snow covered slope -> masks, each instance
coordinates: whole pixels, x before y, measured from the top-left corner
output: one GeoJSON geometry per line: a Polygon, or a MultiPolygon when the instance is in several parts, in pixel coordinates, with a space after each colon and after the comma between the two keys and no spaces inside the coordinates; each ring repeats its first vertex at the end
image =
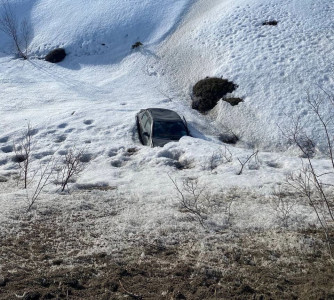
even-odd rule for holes
{"type": "MultiPolygon", "coordinates": [[[[0,109],[0,174],[9,175],[17,172],[17,164],[12,160],[14,156],[13,145],[30,122],[34,129],[34,146],[35,167],[52,156],[60,160],[70,148],[84,149],[86,167],[77,184],[107,184],[130,193],[139,193],[144,200],[146,196],[157,197],[162,201],[174,190],[168,174],[177,177],[201,177],[204,183],[212,182],[217,190],[223,186],[241,185],[258,189],[265,194],[289,172],[300,165],[300,159],[262,151],[258,160],[248,165],[242,177],[236,175],[240,167],[239,160],[245,160],[253,151],[237,147],[253,146],[268,150],[284,149],[284,142],[276,124],[288,123],[288,117],[295,114],[301,116],[308,131],[317,133],[318,127],[306,109],[305,97],[307,90],[314,95],[319,90],[317,85],[333,91],[334,83],[331,66],[334,56],[333,35],[333,1],[243,0],[231,1],[205,0],[151,1],[147,0],[49,1],[11,1],[19,20],[26,17],[31,25],[30,59],[26,61],[13,59],[10,40],[0,33],[0,80],[1,96],[0,109]],[[162,148],[151,149],[140,144],[137,136],[134,118],[136,113],[144,107],[163,107],[173,109],[187,118],[193,137],[185,137],[178,143],[171,143],[162,148]],[[240,86],[233,95],[245,98],[244,102],[234,107],[221,103],[208,115],[204,116],[190,108],[190,91],[193,84],[206,76],[224,76],[240,86]],[[242,139],[235,147],[230,146],[231,160],[226,160],[221,153],[227,149],[217,138],[227,127],[242,139]],[[64,47],[69,54],[62,63],[55,65],[36,59],[57,46],[64,47]],[[278,26],[262,26],[262,21],[278,20],[278,26]],[[144,45],[141,49],[131,50],[131,44],[140,40],[144,45]],[[211,163],[214,158],[219,163],[213,172],[211,163]]],[[[325,161],[318,161],[319,170],[325,172],[329,164],[325,161]]],[[[323,140],[320,134],[316,140],[321,144],[323,140]]],[[[332,109],[327,111],[328,116],[332,113],[332,109]]]]}
{"type": "MultiPolygon", "coordinates": [[[[235,107],[222,102],[212,114],[218,124],[231,129],[249,145],[264,147],[272,150],[282,146],[280,132],[277,125],[286,124],[291,116],[299,116],[307,131],[311,132],[317,129],[317,124],[309,113],[306,102],[307,91],[313,96],[321,92],[320,87],[329,91],[334,91],[334,72],[333,68],[334,52],[334,6],[332,1],[325,0],[315,1],[309,0],[279,1],[250,0],[224,1],[206,0],[208,1],[198,1],[181,27],[164,42],[158,53],[164,62],[161,67],[168,78],[184,95],[184,99],[189,101],[189,94],[194,83],[207,76],[221,76],[235,82],[240,87],[234,92],[235,96],[244,98],[245,102],[235,107]],[[262,22],[276,20],[278,26],[263,26],[262,22]]],[[[318,142],[322,139],[317,136],[318,142]]]]}
{"type": "MultiPolygon", "coordinates": [[[[41,57],[54,47],[65,47],[69,57],[61,66],[75,71],[87,64],[87,76],[77,72],[68,75],[74,78],[85,77],[85,83],[77,82],[84,91],[91,84],[101,86],[101,78],[108,80],[103,72],[112,77],[118,72],[129,72],[142,67],[143,74],[155,77],[152,81],[164,95],[176,97],[180,103],[189,105],[191,88],[198,80],[208,76],[223,76],[240,85],[233,95],[244,98],[245,102],[236,107],[232,107],[223,102],[210,114],[218,130],[203,128],[207,134],[228,129],[237,134],[245,144],[271,150],[286,149],[277,125],[286,124],[291,116],[300,116],[307,130],[314,133],[315,120],[309,114],[305,99],[308,91],[312,96],[320,91],[319,87],[331,91],[334,87],[332,62],[334,54],[333,2],[326,0],[316,1],[287,1],[241,0],[235,1],[199,0],[195,2],[189,0],[169,1],[68,1],[24,1],[10,0],[19,20],[27,19],[31,27],[30,53],[32,57],[41,57]],[[139,40],[145,45],[140,54],[131,52],[131,45],[139,40]],[[262,26],[263,21],[277,20],[278,26],[262,26]],[[95,66],[107,66],[98,71],[102,78],[96,77],[95,66]],[[90,72],[94,74],[95,78],[90,77],[90,72]],[[134,59],[131,63],[126,58],[134,59]],[[113,72],[107,71],[112,66],[113,72]]],[[[0,50],[8,54],[13,46],[4,34],[0,33],[1,40],[5,41],[0,50]]],[[[39,69],[55,68],[32,59],[31,64],[37,64],[39,69]]],[[[58,79],[63,76],[56,69],[49,72],[58,79]]],[[[94,99],[96,95],[86,93],[87,98],[94,99]]],[[[98,87],[96,94],[101,93],[98,87]]],[[[317,137],[321,145],[322,139],[317,137]]]]}
{"type": "Polygon", "coordinates": [[[81,56],[108,53],[110,58],[110,62],[114,62],[129,54],[131,45],[138,41],[150,45],[158,43],[174,30],[177,23],[189,4],[190,0],[164,1],[140,1],[136,0],[126,1],[107,1],[103,0],[91,1],[80,0],[76,1],[13,1],[9,1],[19,20],[26,19],[31,28],[30,50],[32,54],[42,56],[55,47],[65,47],[68,53],[73,56],[81,56]]]}

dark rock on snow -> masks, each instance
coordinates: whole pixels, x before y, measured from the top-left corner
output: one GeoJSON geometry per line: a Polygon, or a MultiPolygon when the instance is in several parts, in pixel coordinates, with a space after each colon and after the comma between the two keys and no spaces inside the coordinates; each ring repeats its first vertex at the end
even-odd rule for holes
{"type": "Polygon", "coordinates": [[[60,62],[66,57],[66,53],[64,49],[62,48],[58,48],[51,51],[46,55],[45,60],[52,63],[56,63],[60,62]]]}

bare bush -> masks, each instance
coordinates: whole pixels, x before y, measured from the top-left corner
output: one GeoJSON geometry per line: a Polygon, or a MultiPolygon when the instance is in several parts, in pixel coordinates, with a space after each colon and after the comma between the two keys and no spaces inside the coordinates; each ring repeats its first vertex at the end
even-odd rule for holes
{"type": "Polygon", "coordinates": [[[43,166],[41,163],[36,173],[38,179],[36,184],[31,191],[31,193],[29,193],[29,189],[26,189],[27,197],[27,204],[28,202],[27,212],[31,210],[32,206],[33,207],[41,193],[50,182],[51,177],[55,172],[55,167],[56,163],[53,157],[43,166]]]}
{"type": "Polygon", "coordinates": [[[221,220],[221,224],[225,226],[229,226],[231,225],[232,215],[233,217],[231,210],[232,205],[240,196],[240,191],[239,189],[235,187],[231,187],[225,191],[221,190],[215,193],[210,195],[211,196],[207,198],[207,203],[208,211],[212,214],[219,212],[219,214],[221,214],[223,220],[221,220]]]}
{"type": "Polygon", "coordinates": [[[288,227],[291,216],[292,213],[296,204],[296,199],[291,197],[290,193],[284,190],[282,186],[280,185],[275,189],[271,195],[271,206],[275,212],[276,216],[279,221],[284,227],[288,227]]]}
{"type": "Polygon", "coordinates": [[[207,221],[209,217],[216,213],[221,214],[223,219],[222,222],[225,226],[230,224],[232,214],[231,213],[231,206],[233,202],[237,197],[231,188],[227,193],[221,190],[213,193],[207,184],[201,184],[198,178],[184,178],[179,185],[175,179],[168,175],[173,184],[177,194],[177,199],[181,210],[189,215],[197,221],[202,227],[207,228],[207,221]]]}
{"type": "Polygon", "coordinates": [[[306,161],[302,161],[302,167],[298,170],[288,175],[286,180],[288,184],[307,200],[307,202],[313,209],[318,219],[320,225],[323,230],[330,253],[332,254],[332,242],[330,238],[330,231],[333,230],[332,225],[334,221],[334,206],[333,185],[329,179],[334,173],[334,114],[329,112],[333,110],[334,102],[334,94],[333,94],[321,88],[321,92],[317,96],[312,96],[308,93],[306,97],[306,101],[309,107],[309,111],[315,118],[320,129],[317,134],[322,137],[325,142],[324,148],[322,152],[326,155],[331,165],[331,171],[324,173],[320,173],[316,168],[313,159],[316,153],[317,145],[315,140],[305,129],[299,117],[292,119],[292,127],[282,131],[290,143],[294,144],[301,152],[303,157],[306,161]]]}
{"type": "Polygon", "coordinates": [[[208,159],[207,164],[209,169],[212,171],[218,167],[221,163],[222,157],[220,151],[214,151],[208,159]]]}
{"type": "Polygon", "coordinates": [[[28,49],[30,39],[31,37],[31,28],[26,18],[21,23],[20,31],[22,48],[24,56],[23,55],[24,60],[28,58],[28,54],[29,48],[28,49]]]}
{"type": "Polygon", "coordinates": [[[19,57],[24,59],[28,59],[28,44],[29,42],[31,29],[27,21],[28,20],[23,20],[20,25],[15,14],[11,6],[7,0],[3,0],[0,4],[1,5],[0,26],[0,30],[10,37],[14,43],[17,52],[19,57]]]}
{"type": "Polygon", "coordinates": [[[84,164],[82,160],[84,153],[83,149],[79,150],[72,148],[73,149],[69,149],[68,153],[66,154],[61,166],[57,167],[58,175],[57,182],[60,184],[61,188],[61,192],[62,192],[67,188],[69,183],[82,172],[84,168],[84,164]]]}
{"type": "Polygon", "coordinates": [[[229,163],[233,161],[233,156],[231,152],[227,146],[224,146],[221,150],[222,162],[225,163],[229,163]]]}
{"type": "Polygon", "coordinates": [[[254,162],[257,166],[259,165],[258,156],[259,151],[258,150],[254,150],[250,155],[246,156],[247,157],[243,160],[237,158],[241,166],[239,172],[238,171],[237,175],[241,175],[245,166],[253,160],[254,162]]]}
{"type": "Polygon", "coordinates": [[[206,166],[212,171],[218,167],[219,165],[228,163],[233,161],[233,156],[231,152],[225,144],[223,147],[216,151],[214,151],[208,159],[205,167],[206,169],[206,166]]]}
{"type": "Polygon", "coordinates": [[[204,201],[203,196],[205,191],[205,187],[200,186],[197,178],[191,179],[193,178],[187,178],[182,181],[181,187],[180,188],[175,179],[173,179],[168,175],[174,186],[177,192],[178,198],[180,205],[183,210],[191,215],[199,222],[201,226],[205,227],[204,221],[206,217],[206,212],[205,207],[203,204],[204,201]]]}
{"type": "Polygon", "coordinates": [[[30,167],[32,155],[33,147],[33,133],[34,131],[30,123],[28,123],[27,128],[23,133],[23,135],[20,139],[15,145],[14,143],[14,150],[15,154],[14,161],[18,163],[19,169],[20,169],[19,178],[22,178],[24,182],[24,188],[26,189],[28,185],[28,183],[30,172],[30,167]]]}
{"type": "Polygon", "coordinates": [[[332,186],[325,186],[319,179],[319,177],[312,165],[308,164],[302,167],[302,169],[296,171],[291,173],[287,176],[286,181],[299,195],[303,197],[312,208],[316,215],[320,225],[323,230],[325,237],[326,242],[330,253],[332,254],[332,242],[330,237],[330,233],[333,229],[332,226],[334,219],[333,220],[334,198],[334,190],[332,186]]]}
{"type": "Polygon", "coordinates": [[[41,193],[50,182],[51,177],[55,171],[55,167],[56,163],[53,155],[43,164],[36,165],[36,163],[34,160],[34,150],[35,142],[33,137],[35,132],[35,130],[29,122],[26,129],[18,140],[14,145],[14,149],[15,155],[13,159],[19,166],[19,174],[18,179],[22,179],[24,183],[24,188],[26,191],[27,207],[27,211],[30,211],[33,206],[36,202],[41,193]]]}

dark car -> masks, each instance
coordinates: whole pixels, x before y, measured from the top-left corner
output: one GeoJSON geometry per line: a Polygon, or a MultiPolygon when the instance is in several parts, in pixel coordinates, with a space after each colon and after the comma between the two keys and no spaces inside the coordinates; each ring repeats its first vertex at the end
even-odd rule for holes
{"type": "Polygon", "coordinates": [[[186,122],[175,112],[171,110],[158,108],[148,108],[140,111],[136,116],[136,120],[138,131],[139,137],[143,145],[148,145],[153,147],[158,146],[162,147],[167,143],[173,141],[177,141],[183,136],[189,135],[189,131],[186,122]]]}

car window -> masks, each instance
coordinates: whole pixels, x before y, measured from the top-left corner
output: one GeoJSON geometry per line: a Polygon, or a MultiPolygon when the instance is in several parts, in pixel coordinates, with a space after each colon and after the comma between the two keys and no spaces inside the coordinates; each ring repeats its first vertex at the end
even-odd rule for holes
{"type": "Polygon", "coordinates": [[[158,138],[165,138],[178,139],[183,136],[187,135],[187,131],[182,121],[171,122],[161,121],[155,121],[153,127],[153,137],[158,138]]]}

